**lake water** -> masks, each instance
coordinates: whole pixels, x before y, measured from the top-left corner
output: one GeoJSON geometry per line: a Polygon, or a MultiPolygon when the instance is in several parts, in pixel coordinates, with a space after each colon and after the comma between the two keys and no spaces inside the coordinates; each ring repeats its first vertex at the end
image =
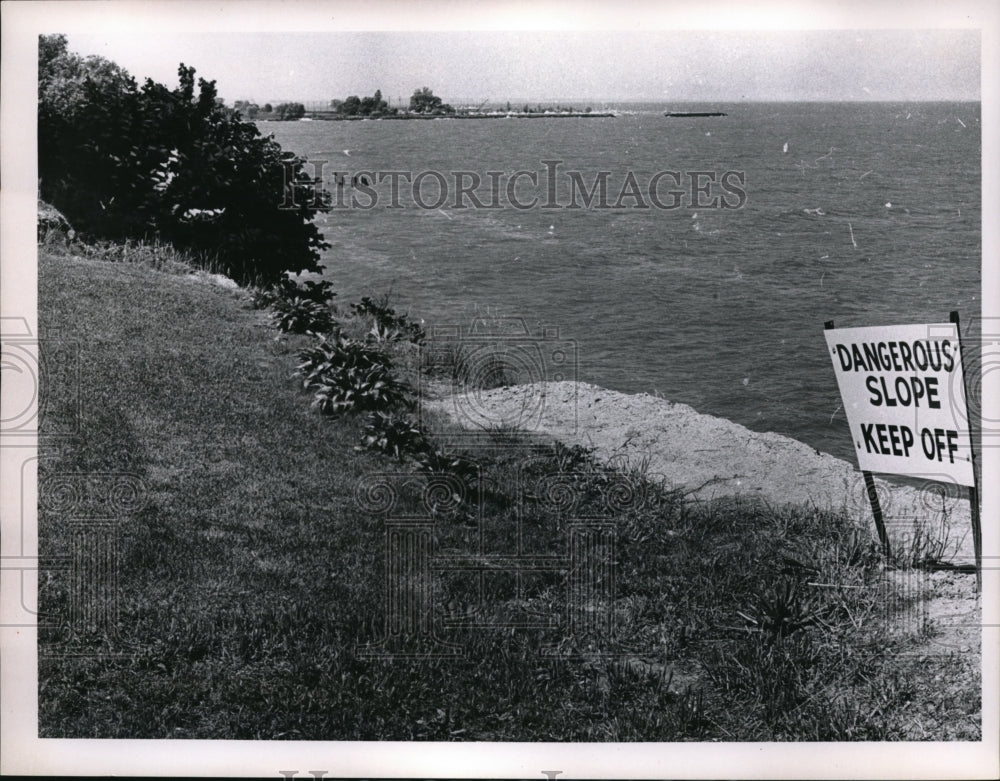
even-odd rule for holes
{"type": "MultiPolygon", "coordinates": [[[[393,209],[389,178],[373,184],[374,208],[339,208],[316,218],[331,246],[323,261],[343,303],[392,289],[397,307],[433,325],[469,325],[475,315],[522,317],[533,334],[553,327],[578,346],[578,379],[627,392],[652,392],[761,431],[776,431],[853,462],[854,454],[822,331],[826,319],[843,326],[947,321],[949,311],[958,309],[965,324],[979,316],[981,282],[980,113],[979,103],[719,105],[727,117],[665,118],[662,106],[629,106],[616,118],[260,123],[284,148],[325,163],[324,178],[333,185],[332,172],[440,172],[449,193],[441,208],[421,208],[412,201],[412,186],[400,177],[398,207],[393,209]],[[570,171],[589,189],[602,171],[607,172],[608,202],[614,204],[632,171],[641,195],[620,200],[624,208],[562,208],[540,208],[548,200],[558,206],[570,203],[570,171]],[[486,205],[492,201],[490,170],[500,184],[497,208],[453,208],[473,201],[456,193],[456,170],[478,174],[484,183],[473,192],[486,205]],[[742,172],[729,191],[700,177],[708,192],[696,197],[717,207],[692,204],[690,172],[742,172]],[[513,195],[523,203],[538,198],[534,208],[514,208],[505,197],[508,178],[519,169],[537,173],[537,188],[523,175],[513,195]],[[660,171],[678,171],[681,180],[661,177],[655,192],[666,209],[649,202],[648,185],[660,171]],[[545,161],[558,160],[555,199],[547,198],[545,161]]],[[[428,173],[417,194],[425,206],[435,206],[440,180],[428,173]]],[[[373,198],[347,186],[343,192],[367,206],[373,198]]]]}

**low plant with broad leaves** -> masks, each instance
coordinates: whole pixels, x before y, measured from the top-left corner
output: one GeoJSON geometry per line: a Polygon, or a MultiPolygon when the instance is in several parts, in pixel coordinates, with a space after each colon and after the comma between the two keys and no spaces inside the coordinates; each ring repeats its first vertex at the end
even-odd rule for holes
{"type": "Polygon", "coordinates": [[[481,464],[460,453],[450,452],[429,444],[426,448],[414,455],[417,470],[430,478],[439,477],[453,478],[463,486],[462,490],[455,494],[455,501],[471,512],[484,498],[481,464]]]}
{"type": "Polygon", "coordinates": [[[420,471],[430,474],[446,474],[456,476],[471,487],[478,479],[479,473],[479,465],[462,454],[448,452],[432,447],[416,454],[416,458],[420,471]]]}
{"type": "Polygon", "coordinates": [[[416,455],[427,450],[429,445],[425,435],[418,423],[408,416],[390,412],[376,411],[369,414],[362,430],[362,443],[357,449],[376,450],[390,455],[399,460],[403,460],[408,455],[416,455]]]}
{"type": "Polygon", "coordinates": [[[306,280],[297,283],[297,296],[323,304],[330,306],[336,293],[332,288],[332,283],[322,280],[318,282],[310,280],[306,280]]]}
{"type": "Polygon", "coordinates": [[[391,343],[398,342],[409,339],[409,334],[392,325],[389,325],[375,321],[369,330],[366,338],[377,343],[391,343]]]}
{"type": "Polygon", "coordinates": [[[300,362],[295,373],[302,378],[303,387],[313,393],[313,406],[326,414],[334,416],[353,411],[388,410],[394,407],[409,405],[409,388],[394,376],[392,359],[377,345],[352,339],[336,330],[321,337],[316,345],[300,352],[300,362]]]}
{"type": "Polygon", "coordinates": [[[271,317],[273,323],[281,332],[298,334],[309,333],[323,333],[328,331],[335,325],[335,321],[332,310],[328,306],[309,299],[304,299],[297,296],[291,299],[279,298],[274,302],[271,317]]]}
{"type": "Polygon", "coordinates": [[[314,302],[323,306],[330,307],[336,294],[332,289],[332,283],[322,280],[318,282],[310,280],[295,280],[285,274],[277,283],[270,286],[254,288],[251,293],[251,303],[255,309],[263,309],[274,306],[281,300],[291,301],[297,299],[314,302]]]}

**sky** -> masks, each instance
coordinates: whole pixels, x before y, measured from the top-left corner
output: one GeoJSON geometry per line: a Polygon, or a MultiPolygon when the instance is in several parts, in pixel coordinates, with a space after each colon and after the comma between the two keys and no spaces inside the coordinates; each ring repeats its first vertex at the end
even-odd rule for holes
{"type": "Polygon", "coordinates": [[[110,25],[107,32],[69,32],[70,49],[82,54],[100,54],[124,67],[141,82],[146,77],[173,86],[180,61],[197,69],[199,76],[216,80],[220,96],[231,102],[326,101],[351,95],[371,95],[378,88],[389,102],[406,101],[415,89],[426,85],[450,104],[570,100],[611,103],[620,102],[840,100],[980,100],[980,31],[959,29],[731,30],[649,31],[642,30],[327,32],[308,33],[121,31],[110,25]]]}

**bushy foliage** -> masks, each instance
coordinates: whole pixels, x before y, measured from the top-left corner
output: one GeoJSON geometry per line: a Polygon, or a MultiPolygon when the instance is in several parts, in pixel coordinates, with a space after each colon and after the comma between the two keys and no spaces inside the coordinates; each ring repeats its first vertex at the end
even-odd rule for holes
{"type": "Polygon", "coordinates": [[[430,447],[425,435],[418,423],[408,416],[390,412],[374,411],[367,417],[362,433],[362,443],[361,448],[379,451],[390,455],[402,461],[406,456],[422,453],[430,447]]]}
{"type": "Polygon", "coordinates": [[[343,100],[331,100],[331,106],[340,113],[346,116],[377,116],[389,112],[388,104],[382,97],[381,90],[376,90],[374,96],[366,96],[362,99],[356,95],[352,95],[343,100]]]}
{"type": "Polygon", "coordinates": [[[274,287],[255,287],[251,289],[250,298],[250,302],[254,309],[265,309],[273,305],[278,297],[274,287]]]}
{"type": "Polygon", "coordinates": [[[234,110],[242,116],[246,116],[248,119],[252,120],[258,117],[261,111],[261,109],[259,105],[251,101],[241,100],[236,100],[233,105],[234,110]]]}
{"type": "Polygon", "coordinates": [[[293,282],[290,281],[296,295],[305,299],[329,306],[336,295],[331,282],[323,280],[318,281],[308,280],[293,282]]]}
{"type": "Polygon", "coordinates": [[[305,115],[305,106],[301,103],[282,103],[274,108],[273,117],[267,117],[282,121],[295,121],[301,118],[305,115]]]}
{"type": "Polygon", "coordinates": [[[436,447],[429,447],[415,454],[415,458],[419,471],[432,475],[448,475],[458,478],[470,491],[477,492],[481,466],[464,454],[447,451],[436,447]]]}
{"type": "Polygon", "coordinates": [[[296,296],[291,298],[278,298],[273,304],[272,321],[280,332],[301,334],[308,333],[324,333],[330,330],[335,323],[332,311],[325,305],[312,300],[296,296]]]}
{"type": "Polygon", "coordinates": [[[296,373],[302,378],[303,387],[313,393],[313,406],[326,414],[334,416],[353,411],[386,410],[408,403],[408,387],[394,376],[392,359],[375,344],[354,340],[336,331],[322,337],[315,346],[302,351],[296,373]]]}
{"type": "Polygon", "coordinates": [[[387,297],[380,301],[376,301],[367,296],[362,298],[360,302],[350,305],[358,317],[370,319],[373,325],[369,335],[374,341],[383,342],[399,341],[405,339],[417,344],[422,344],[426,335],[424,329],[417,323],[411,322],[406,314],[397,314],[395,310],[389,306],[387,297]]]}
{"type": "Polygon", "coordinates": [[[162,239],[198,257],[211,257],[217,269],[242,282],[273,282],[286,271],[318,270],[319,251],[328,247],[311,221],[318,205],[311,180],[304,173],[303,162],[221,104],[213,81],[199,79],[195,88],[195,69],[180,64],[178,88],[172,89],[148,79],[140,89],[128,72],[100,57],[83,58],[68,51],[64,35],[40,38],[38,127],[40,196],[65,214],[80,232],[99,239],[162,239]]]}
{"type": "Polygon", "coordinates": [[[443,103],[442,99],[434,94],[432,90],[427,87],[423,87],[414,91],[409,103],[409,111],[416,113],[445,114],[454,113],[454,109],[451,105],[443,103]]]}
{"type": "Polygon", "coordinates": [[[254,308],[261,309],[273,306],[282,299],[290,301],[297,298],[330,307],[333,299],[336,295],[332,288],[332,283],[322,280],[318,282],[310,280],[296,281],[285,275],[277,282],[270,286],[254,288],[251,293],[251,302],[254,308]]]}

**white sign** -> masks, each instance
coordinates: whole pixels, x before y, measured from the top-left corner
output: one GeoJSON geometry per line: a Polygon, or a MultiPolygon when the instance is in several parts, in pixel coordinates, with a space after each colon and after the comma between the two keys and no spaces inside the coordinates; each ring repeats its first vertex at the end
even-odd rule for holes
{"type": "Polygon", "coordinates": [[[832,329],[825,334],[861,470],[915,476],[973,486],[974,482],[964,380],[957,327],[952,323],[832,329]]]}

